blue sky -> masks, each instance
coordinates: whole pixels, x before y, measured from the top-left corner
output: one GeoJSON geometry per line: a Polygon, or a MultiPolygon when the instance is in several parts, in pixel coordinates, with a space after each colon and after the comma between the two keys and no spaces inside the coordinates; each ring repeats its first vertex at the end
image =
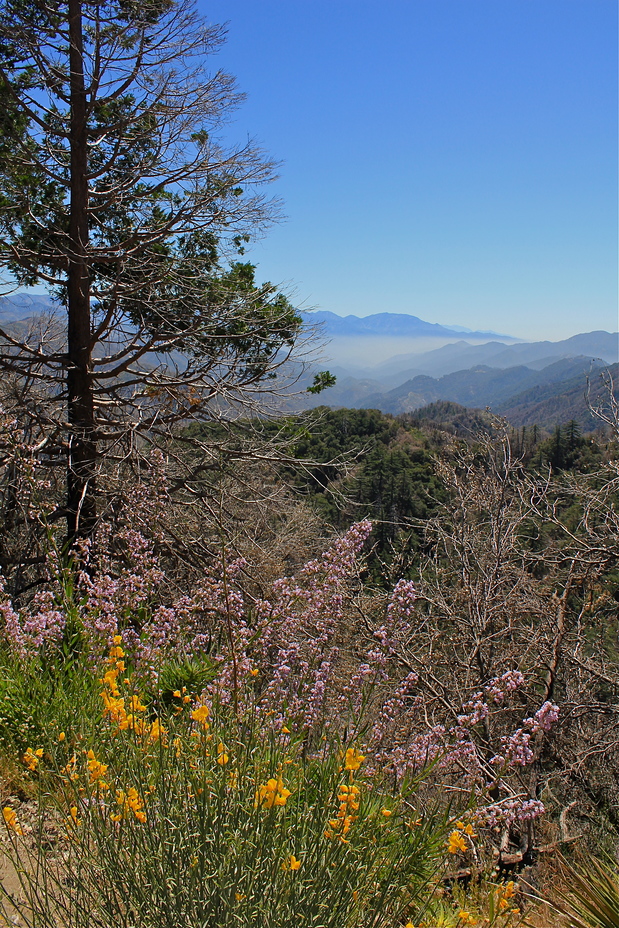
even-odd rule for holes
{"type": "Polygon", "coordinates": [[[234,74],[247,97],[227,133],[234,138],[255,137],[282,165],[272,192],[283,199],[287,218],[249,251],[261,278],[284,284],[298,304],[339,313],[406,312],[432,322],[503,331],[523,338],[556,340],[583,331],[617,328],[617,0],[211,0],[200,0],[200,10],[211,22],[229,22],[228,42],[216,58],[217,65],[234,74]]]}

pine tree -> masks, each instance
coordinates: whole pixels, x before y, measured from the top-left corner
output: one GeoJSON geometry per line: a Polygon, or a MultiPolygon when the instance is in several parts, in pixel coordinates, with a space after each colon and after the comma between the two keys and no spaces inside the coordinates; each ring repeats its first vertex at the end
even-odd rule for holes
{"type": "Polygon", "coordinates": [[[219,416],[260,389],[284,362],[298,335],[302,321],[288,301],[269,284],[256,285],[253,265],[237,260],[245,242],[274,215],[260,190],[273,176],[273,165],[251,143],[227,150],[216,139],[222,124],[241,98],[231,77],[219,70],[207,71],[208,58],[225,38],[222,28],[204,24],[187,0],[5,0],[0,7],[0,83],[3,105],[0,127],[0,261],[13,285],[46,287],[67,319],[53,337],[26,338],[1,329],[0,367],[20,385],[23,416],[37,423],[40,448],[67,468],[66,515],[69,540],[91,533],[97,521],[97,479],[105,459],[123,458],[139,444],[135,435],[167,434],[173,423],[203,417],[219,400],[219,416]],[[25,387],[34,381],[44,389],[45,413],[40,404],[25,387]]]}

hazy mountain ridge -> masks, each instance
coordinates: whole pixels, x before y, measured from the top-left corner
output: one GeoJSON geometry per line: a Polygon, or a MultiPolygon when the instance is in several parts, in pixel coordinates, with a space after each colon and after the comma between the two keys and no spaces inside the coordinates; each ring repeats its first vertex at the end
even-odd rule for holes
{"type": "Polygon", "coordinates": [[[319,325],[326,337],[363,335],[372,336],[394,335],[401,337],[411,336],[462,337],[463,332],[470,338],[503,338],[513,341],[521,341],[508,335],[503,336],[495,332],[476,331],[460,326],[452,327],[434,323],[429,323],[413,315],[393,313],[379,313],[364,317],[352,315],[342,317],[328,311],[302,312],[305,323],[311,325],[319,325]]]}
{"type": "MultiPolygon", "coordinates": [[[[394,354],[384,359],[379,356],[389,337],[370,334],[378,331],[381,318],[389,316],[392,333],[394,329],[393,314],[378,314],[364,320],[351,320],[345,324],[357,327],[357,335],[344,337],[335,333],[324,351],[326,366],[332,363],[338,374],[336,387],[320,395],[320,402],[334,407],[373,408],[396,415],[416,411],[431,403],[452,401],[468,408],[489,407],[510,419],[515,416],[520,424],[533,422],[536,415],[542,416],[545,425],[577,418],[585,427],[591,427],[591,417],[583,400],[589,371],[619,362],[619,334],[600,331],[581,333],[559,341],[521,342],[499,335],[474,344],[461,332],[449,340],[421,335],[414,343],[417,350],[394,354]],[[366,362],[346,363],[346,354],[355,343],[364,346],[366,362]],[[363,321],[368,333],[362,337],[358,324],[363,321]]],[[[409,324],[407,319],[402,325],[400,341],[392,340],[400,348],[409,324]]]]}
{"type": "Polygon", "coordinates": [[[557,360],[582,356],[598,358],[607,363],[616,363],[619,359],[619,334],[595,331],[588,333],[582,333],[557,342],[529,342],[512,345],[491,341],[481,345],[471,345],[463,339],[417,355],[396,356],[369,369],[367,374],[377,380],[392,379],[397,376],[409,379],[419,374],[426,373],[436,377],[481,365],[503,369],[520,365],[538,369],[542,369],[557,360]]]}
{"type": "Polygon", "coordinates": [[[486,366],[480,366],[447,374],[437,379],[424,375],[419,375],[390,391],[368,397],[363,401],[363,408],[376,408],[395,415],[413,411],[431,403],[441,400],[449,401],[473,408],[496,407],[507,402],[513,397],[545,385],[551,385],[551,392],[556,389],[556,385],[579,378],[586,387],[587,372],[593,367],[599,367],[599,363],[585,357],[570,359],[562,359],[549,365],[540,372],[523,365],[515,366],[503,370],[486,366]]]}
{"type": "Polygon", "coordinates": [[[6,322],[16,322],[25,320],[34,316],[52,312],[57,312],[61,309],[48,295],[16,293],[11,295],[0,297],[0,325],[6,322]]]}
{"type": "Polygon", "coordinates": [[[598,428],[601,424],[600,420],[592,414],[591,407],[599,403],[607,404],[608,394],[606,374],[610,375],[614,384],[614,395],[619,400],[619,363],[605,368],[599,368],[583,379],[581,375],[557,384],[539,384],[512,397],[507,401],[497,406],[493,411],[506,418],[515,427],[537,425],[550,430],[557,425],[574,420],[585,430],[598,428]]]}
{"type": "MultiPolygon", "coordinates": [[[[302,313],[310,329],[316,325],[317,337],[328,337],[320,367],[330,366],[338,375],[337,385],[314,398],[307,396],[300,406],[326,405],[356,409],[375,409],[394,414],[414,412],[434,402],[453,402],[472,409],[490,407],[516,425],[540,424],[549,427],[573,418],[586,428],[593,424],[584,398],[589,371],[619,363],[619,334],[600,331],[582,333],[560,341],[526,342],[494,333],[472,332],[432,323],[405,314],[379,313],[363,318],[353,316],[341,317],[329,312],[302,313]],[[383,356],[390,346],[402,348],[412,343],[417,350],[383,356]],[[370,364],[355,353],[356,348],[372,360],[370,364]],[[353,365],[346,361],[352,351],[353,365]]],[[[48,295],[18,293],[0,298],[0,323],[21,328],[32,317],[59,310],[48,295]]]]}

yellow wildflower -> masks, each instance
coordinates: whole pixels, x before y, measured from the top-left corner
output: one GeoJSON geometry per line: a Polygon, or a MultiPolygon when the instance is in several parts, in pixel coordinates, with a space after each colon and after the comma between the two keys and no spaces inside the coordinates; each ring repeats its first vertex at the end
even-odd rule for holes
{"type": "Polygon", "coordinates": [[[463,853],[468,850],[467,842],[459,831],[453,830],[449,837],[448,844],[448,852],[452,854],[463,853]]]}
{"type": "Polygon", "coordinates": [[[66,738],[66,735],[64,731],[62,731],[59,733],[58,740],[60,742],[64,742],[66,738]]]}
{"type": "Polygon", "coordinates": [[[77,760],[74,754],[73,756],[67,765],[63,768],[65,773],[68,775],[69,780],[73,781],[77,779],[79,775],[76,770],[77,764],[77,760]]]}
{"type": "Polygon", "coordinates": [[[112,695],[118,695],[118,689],[117,685],[118,671],[110,668],[104,675],[101,681],[103,685],[107,687],[111,691],[112,695]]]}
{"type": "Polygon", "coordinates": [[[381,814],[386,817],[389,818],[392,814],[392,810],[386,808],[382,808],[384,809],[381,809],[381,814]]]}
{"type": "Polygon", "coordinates": [[[217,750],[217,763],[222,766],[227,764],[229,760],[229,756],[223,743],[219,742],[217,750]]]}
{"type": "Polygon", "coordinates": [[[343,784],[339,787],[338,796],[338,800],[340,804],[340,810],[342,814],[348,811],[357,811],[359,808],[359,803],[360,789],[354,784],[343,784]]]}
{"type": "Polygon", "coordinates": [[[291,791],[284,787],[280,777],[278,784],[278,790],[273,803],[277,806],[283,806],[286,804],[287,798],[291,795],[291,791]]]}
{"type": "Polygon", "coordinates": [[[146,720],[132,715],[127,717],[128,726],[139,738],[143,738],[148,734],[149,736],[151,727],[146,720]]]}
{"type": "Polygon", "coordinates": [[[301,861],[296,858],[294,854],[291,854],[286,860],[282,862],[281,869],[287,871],[295,871],[299,869],[301,865],[301,861]]]}
{"type": "MultiPolygon", "coordinates": [[[[165,737],[166,732],[165,728],[157,717],[150,725],[149,740],[155,742],[165,737]]],[[[174,744],[177,750],[177,758],[179,754],[180,739],[176,738],[174,744]]]]}
{"type": "Polygon", "coordinates": [[[113,644],[109,652],[109,658],[110,662],[121,659],[125,656],[125,653],[121,646],[122,644],[122,635],[116,635],[113,639],[113,644]]]}
{"type": "Polygon", "coordinates": [[[130,709],[133,713],[146,711],[146,706],[142,704],[140,698],[137,694],[133,694],[130,699],[130,709]]]}
{"type": "Polygon", "coordinates": [[[267,783],[259,787],[256,792],[254,805],[257,809],[258,806],[269,809],[273,806],[274,800],[277,790],[277,780],[271,777],[267,782],[267,783]]]}
{"type": "Polygon", "coordinates": [[[255,795],[255,800],[254,804],[255,808],[271,809],[274,806],[284,806],[291,793],[284,785],[281,775],[277,779],[270,778],[267,783],[259,787],[255,795]]]}
{"type": "Polygon", "coordinates": [[[207,720],[210,715],[210,709],[205,705],[203,705],[191,711],[191,718],[195,721],[199,723],[206,730],[209,726],[207,720]]]}
{"type": "Polygon", "coordinates": [[[143,801],[134,787],[130,787],[127,791],[121,790],[117,792],[116,801],[120,809],[120,813],[115,813],[111,815],[111,819],[117,822],[127,817],[129,812],[133,812],[135,818],[142,822],[146,822],[146,815],[143,809],[143,801]]]}
{"type": "Polygon", "coordinates": [[[360,789],[354,784],[343,784],[339,786],[338,794],[339,810],[337,814],[337,818],[329,820],[331,831],[326,831],[325,835],[330,838],[337,837],[344,842],[344,837],[349,831],[357,816],[353,814],[359,809],[360,801],[360,789]]]}
{"type": "Polygon", "coordinates": [[[96,759],[94,752],[91,748],[87,753],[87,765],[89,772],[90,783],[93,784],[102,778],[108,770],[108,765],[103,764],[96,759]]]}
{"type": "Polygon", "coordinates": [[[473,825],[469,823],[467,824],[460,820],[455,822],[455,827],[472,839],[478,836],[474,831],[473,825]]]}
{"type": "Polygon", "coordinates": [[[478,924],[477,919],[473,916],[466,910],[460,910],[458,914],[458,918],[466,925],[474,926],[478,924]]]}
{"type": "Polygon", "coordinates": [[[71,828],[78,826],[82,824],[82,820],[78,818],[78,810],[76,806],[71,806],[69,810],[69,815],[67,818],[67,825],[71,828]]]}
{"type": "Polygon", "coordinates": [[[17,821],[16,813],[12,808],[7,806],[2,809],[4,821],[7,829],[11,830],[18,834],[23,834],[23,832],[17,821]]]}
{"type": "Polygon", "coordinates": [[[26,765],[31,771],[35,771],[37,769],[40,759],[43,755],[43,750],[41,747],[34,752],[29,746],[25,753],[23,756],[23,760],[26,765]]]}
{"type": "Polygon", "coordinates": [[[113,692],[111,696],[105,690],[101,694],[104,704],[103,717],[109,716],[112,721],[117,723],[121,726],[125,725],[127,716],[124,706],[124,698],[118,698],[113,692]]]}
{"type": "Polygon", "coordinates": [[[348,748],[346,751],[344,769],[350,771],[357,771],[360,767],[365,758],[356,748],[348,748]]]}

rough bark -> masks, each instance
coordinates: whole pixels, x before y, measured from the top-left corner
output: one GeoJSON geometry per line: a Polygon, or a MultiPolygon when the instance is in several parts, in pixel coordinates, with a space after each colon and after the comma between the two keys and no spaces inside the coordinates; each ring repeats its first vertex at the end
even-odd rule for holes
{"type": "Polygon", "coordinates": [[[68,369],[67,373],[68,417],[70,427],[67,490],[67,532],[69,542],[91,533],[96,521],[95,487],[97,448],[96,444],[91,352],[90,285],[87,258],[89,231],[88,202],[88,162],[87,101],[84,77],[81,0],[69,0],[70,58],[70,137],[71,171],[68,269],[68,369]]]}

